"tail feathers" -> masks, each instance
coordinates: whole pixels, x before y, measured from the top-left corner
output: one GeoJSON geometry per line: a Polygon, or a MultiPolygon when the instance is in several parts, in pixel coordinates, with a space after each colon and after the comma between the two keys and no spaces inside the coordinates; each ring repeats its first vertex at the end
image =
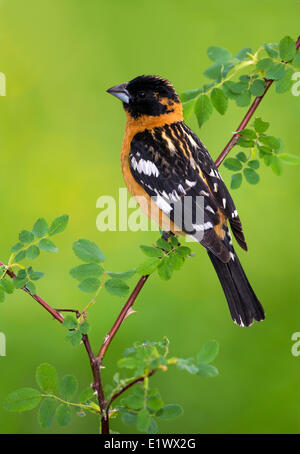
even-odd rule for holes
{"type": "Polygon", "coordinates": [[[254,320],[261,321],[265,319],[264,311],[262,306],[255,294],[246,276],[239,260],[235,253],[233,253],[229,262],[225,263],[221,262],[212,252],[207,251],[219,278],[221,284],[227,300],[232,319],[240,326],[250,326],[254,320]]]}

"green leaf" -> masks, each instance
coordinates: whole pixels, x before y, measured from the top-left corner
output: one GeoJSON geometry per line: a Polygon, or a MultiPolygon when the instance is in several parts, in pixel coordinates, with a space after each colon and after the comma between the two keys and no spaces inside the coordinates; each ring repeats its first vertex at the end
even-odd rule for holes
{"type": "Polygon", "coordinates": [[[179,256],[185,257],[191,254],[191,249],[188,247],[184,246],[180,246],[175,250],[176,254],[181,255],[179,256]]]}
{"type": "Polygon", "coordinates": [[[33,229],[33,234],[34,234],[36,238],[40,238],[47,234],[48,232],[48,227],[49,229],[47,222],[44,218],[39,218],[35,223],[33,229]]]}
{"type": "Polygon", "coordinates": [[[247,161],[247,157],[245,153],[243,152],[239,152],[238,154],[237,152],[236,158],[240,161],[245,163],[247,161]]]}
{"type": "Polygon", "coordinates": [[[171,245],[167,242],[169,241],[164,240],[163,238],[159,238],[156,242],[157,246],[162,249],[168,252],[169,251],[171,250],[171,245]]]}
{"type": "Polygon", "coordinates": [[[232,171],[237,171],[241,170],[243,166],[239,160],[235,158],[227,158],[224,163],[224,166],[228,169],[232,171]]]}
{"type": "Polygon", "coordinates": [[[96,293],[99,288],[101,283],[98,279],[94,278],[86,278],[88,279],[84,279],[78,286],[78,287],[82,292],[89,293],[96,293]]]}
{"type": "Polygon", "coordinates": [[[256,170],[257,169],[260,167],[260,164],[258,160],[252,160],[250,161],[249,161],[247,165],[249,166],[247,167],[249,167],[256,170]]]}
{"type": "Polygon", "coordinates": [[[231,178],[231,188],[233,189],[237,189],[241,186],[242,182],[242,174],[240,173],[235,173],[237,174],[233,174],[231,178]]]}
{"type": "Polygon", "coordinates": [[[171,267],[175,270],[179,270],[182,266],[184,263],[184,257],[178,255],[174,253],[172,253],[169,258],[169,263],[171,267]]]}
{"type": "Polygon", "coordinates": [[[105,282],[105,289],[110,293],[114,295],[120,296],[124,296],[128,293],[129,289],[129,287],[125,282],[120,279],[112,278],[114,279],[109,279],[109,280],[105,282]]]}
{"type": "Polygon", "coordinates": [[[26,285],[27,290],[29,291],[31,295],[37,294],[36,293],[36,287],[34,283],[32,282],[28,282],[26,285]]]}
{"type": "Polygon", "coordinates": [[[254,169],[248,168],[243,169],[244,175],[248,183],[254,185],[258,183],[260,179],[259,175],[257,173],[254,169]]]}
{"type": "Polygon", "coordinates": [[[197,375],[199,375],[205,377],[214,377],[218,375],[219,374],[218,369],[210,364],[209,364],[202,363],[198,365],[198,370],[197,375]]]}
{"type": "Polygon", "coordinates": [[[51,225],[49,231],[49,235],[52,236],[63,232],[66,228],[68,223],[69,217],[68,215],[62,215],[54,220],[51,225]]]}
{"type": "Polygon", "coordinates": [[[142,432],[146,432],[151,422],[151,416],[149,412],[146,408],[144,408],[140,410],[137,417],[137,429],[142,432]]]}
{"type": "Polygon", "coordinates": [[[65,328],[70,330],[71,329],[76,329],[78,326],[78,321],[75,317],[71,315],[67,315],[62,323],[65,328]]]}
{"type": "Polygon", "coordinates": [[[164,403],[159,396],[155,395],[156,396],[149,396],[147,400],[147,404],[148,408],[154,411],[157,411],[161,409],[164,405],[164,403]]]}
{"type": "Polygon", "coordinates": [[[34,281],[41,279],[44,275],[44,273],[36,271],[34,271],[31,269],[29,269],[28,272],[30,279],[34,281]]]}
{"type": "Polygon", "coordinates": [[[13,281],[9,278],[5,277],[4,279],[0,280],[0,284],[3,288],[4,291],[8,294],[12,294],[15,289],[15,287],[13,281]]]}
{"type": "Polygon", "coordinates": [[[28,278],[24,277],[26,278],[18,278],[18,277],[13,280],[13,281],[15,288],[18,289],[23,288],[28,282],[28,278]]]}
{"type": "Polygon", "coordinates": [[[250,91],[253,96],[258,97],[262,96],[264,93],[266,85],[265,81],[260,79],[255,79],[253,83],[250,87],[250,91]]]}
{"type": "Polygon", "coordinates": [[[224,65],[218,63],[216,64],[215,64],[206,69],[203,74],[207,77],[214,80],[221,80],[222,76],[222,70],[224,69],[224,65]]]}
{"type": "Polygon", "coordinates": [[[125,411],[122,415],[122,422],[127,425],[131,425],[136,423],[137,421],[137,415],[136,413],[125,411]]]}
{"type": "Polygon", "coordinates": [[[213,105],[218,112],[222,115],[224,115],[227,109],[228,105],[228,99],[225,95],[223,90],[219,88],[214,88],[211,93],[211,100],[213,105]]]}
{"type": "Polygon", "coordinates": [[[98,246],[97,245],[97,244],[91,241],[83,239],[79,239],[79,240],[73,243],[73,250],[76,256],[81,260],[85,262],[94,263],[104,262],[105,260],[105,256],[98,246]]]}
{"type": "Polygon", "coordinates": [[[249,58],[249,53],[251,54],[253,53],[252,48],[248,47],[244,47],[246,48],[241,49],[235,56],[238,60],[243,61],[248,58],[249,58]]]}
{"type": "Polygon", "coordinates": [[[195,106],[195,112],[198,122],[200,129],[204,122],[208,120],[212,113],[213,109],[211,102],[208,96],[206,95],[201,95],[197,100],[195,106]]]}
{"type": "Polygon", "coordinates": [[[237,96],[236,101],[237,106],[241,107],[245,107],[249,105],[251,100],[251,96],[249,91],[246,91],[237,96]]]}
{"type": "Polygon", "coordinates": [[[72,412],[70,406],[65,404],[60,404],[57,409],[56,413],[56,417],[57,421],[60,426],[65,426],[69,424],[72,418],[72,412]]]}
{"type": "Polygon", "coordinates": [[[288,36],[286,36],[280,41],[279,46],[280,58],[286,62],[292,61],[291,60],[295,57],[296,53],[296,44],[294,40],[288,36]]]}
{"type": "Polygon", "coordinates": [[[0,303],[3,303],[5,300],[5,294],[4,290],[0,285],[0,303]]]}
{"type": "Polygon", "coordinates": [[[118,367],[123,368],[134,369],[139,365],[139,361],[134,357],[132,356],[128,356],[130,357],[125,357],[120,359],[117,364],[118,364],[118,367]]]}
{"type": "Polygon", "coordinates": [[[44,251],[49,252],[58,252],[58,250],[56,246],[50,239],[46,238],[45,238],[39,241],[39,248],[44,251]]]}
{"type": "Polygon", "coordinates": [[[38,385],[41,389],[42,391],[51,393],[55,394],[57,392],[58,386],[58,378],[56,370],[53,366],[47,363],[43,363],[37,367],[36,374],[36,381],[38,385]]]}
{"type": "Polygon", "coordinates": [[[140,247],[142,251],[146,256],[153,257],[161,257],[164,255],[161,249],[160,248],[156,248],[152,246],[140,245],[140,247]]]}
{"type": "Polygon", "coordinates": [[[193,112],[195,107],[195,104],[196,100],[194,99],[190,99],[192,100],[187,101],[182,104],[183,110],[183,116],[186,121],[190,116],[191,116],[193,112]]]}
{"type": "Polygon", "coordinates": [[[219,352],[219,345],[217,341],[213,340],[214,341],[210,341],[203,345],[200,351],[197,356],[197,362],[207,364],[212,362],[217,356],[219,352]]]}
{"type": "Polygon", "coordinates": [[[251,129],[244,129],[240,131],[239,130],[239,134],[244,138],[250,140],[255,140],[257,136],[255,132],[251,129]]]}
{"type": "Polygon", "coordinates": [[[83,321],[80,325],[79,327],[79,331],[83,334],[88,334],[88,333],[90,330],[90,326],[88,322],[87,321],[83,321]]]}
{"type": "Polygon", "coordinates": [[[110,277],[114,278],[118,278],[124,280],[128,280],[136,274],[136,269],[134,269],[124,272],[106,272],[110,277]]]}
{"type": "Polygon", "coordinates": [[[13,253],[18,251],[24,247],[24,244],[22,243],[18,243],[11,248],[11,252],[13,253]]]}
{"type": "Polygon", "coordinates": [[[168,280],[172,277],[173,269],[168,260],[167,259],[163,259],[159,265],[158,268],[158,274],[162,280],[168,280]]]}
{"type": "Polygon", "coordinates": [[[34,240],[34,236],[33,233],[27,230],[23,230],[19,235],[19,239],[21,243],[29,243],[33,241],[34,240]]]}
{"type": "Polygon", "coordinates": [[[26,257],[31,260],[36,258],[40,255],[40,251],[38,247],[35,245],[31,245],[26,251],[26,257]]]}
{"type": "Polygon", "coordinates": [[[269,123],[265,122],[260,118],[256,118],[254,121],[254,127],[257,133],[265,133],[269,126],[269,123]]]}
{"type": "Polygon", "coordinates": [[[71,401],[77,392],[78,390],[78,383],[77,378],[71,375],[67,375],[65,376],[64,376],[60,384],[60,391],[61,395],[64,400],[71,401]]]}
{"type": "Polygon", "coordinates": [[[300,68],[300,49],[298,49],[296,53],[296,55],[294,59],[293,60],[292,65],[297,68],[300,68]]]}
{"type": "Polygon", "coordinates": [[[39,404],[41,400],[41,396],[40,392],[32,388],[22,388],[15,391],[8,395],[3,404],[3,409],[14,412],[19,412],[28,411],[33,409],[39,404]]]}
{"type": "Polygon", "coordinates": [[[48,429],[51,425],[55,412],[57,404],[56,403],[55,399],[51,398],[47,398],[42,401],[42,402],[40,406],[38,415],[38,419],[40,426],[44,429],[48,429]]]}
{"type": "Polygon", "coordinates": [[[157,268],[160,262],[160,259],[155,257],[148,259],[138,266],[137,271],[139,274],[144,275],[148,275],[154,272],[157,268]]]}
{"type": "Polygon", "coordinates": [[[280,140],[273,136],[260,136],[259,141],[261,143],[265,145],[275,152],[279,150],[281,145],[281,144],[280,140]]]}
{"type": "Polygon", "coordinates": [[[273,156],[273,157],[270,164],[271,168],[275,174],[275,175],[279,176],[281,175],[283,170],[281,161],[280,160],[277,156],[273,156]]]}
{"type": "Polygon", "coordinates": [[[182,359],[179,358],[177,363],[177,367],[181,370],[185,370],[192,374],[196,374],[198,370],[198,368],[195,364],[195,362],[194,358],[182,359]]]}
{"type": "Polygon", "coordinates": [[[275,81],[276,92],[280,94],[290,90],[294,82],[292,78],[293,72],[293,70],[292,69],[288,69],[285,74],[284,77],[279,80],[275,81]]]}
{"type": "Polygon", "coordinates": [[[150,424],[147,430],[147,434],[157,434],[158,432],[158,427],[156,422],[154,418],[152,416],[150,424]]]}
{"type": "Polygon", "coordinates": [[[258,60],[257,66],[256,64],[257,69],[265,71],[269,69],[273,64],[273,60],[269,58],[265,58],[259,61],[258,60]]]}
{"type": "Polygon", "coordinates": [[[24,258],[25,258],[26,254],[24,250],[21,250],[20,253],[19,251],[15,257],[15,260],[13,260],[17,263],[21,262],[24,258]]]}
{"type": "Polygon", "coordinates": [[[83,264],[76,267],[70,270],[70,272],[71,276],[79,281],[86,280],[84,279],[91,278],[97,278],[101,276],[103,274],[104,270],[102,266],[96,263],[91,263],[87,264],[83,264]]]}
{"type": "Polygon", "coordinates": [[[278,80],[285,76],[286,70],[285,65],[281,63],[272,63],[272,64],[266,73],[266,78],[269,79],[278,80]]]}
{"type": "Polygon", "coordinates": [[[86,403],[94,398],[94,391],[90,386],[85,389],[81,391],[78,397],[78,402],[81,403],[86,403]]]}
{"type": "Polygon", "coordinates": [[[242,147],[246,148],[250,148],[254,147],[255,143],[253,140],[249,140],[244,138],[244,136],[243,138],[242,136],[238,138],[237,144],[242,147]]]}
{"type": "Polygon", "coordinates": [[[174,419],[179,417],[183,414],[183,410],[181,406],[176,404],[170,404],[166,405],[161,409],[157,412],[156,416],[162,419],[174,419]]]}
{"type": "Polygon", "coordinates": [[[229,85],[231,91],[236,94],[240,94],[239,95],[245,92],[247,92],[249,84],[249,79],[248,77],[244,79],[242,78],[240,78],[239,82],[231,82],[229,85]]]}
{"type": "Polygon", "coordinates": [[[278,158],[283,162],[288,165],[293,165],[291,166],[299,165],[300,163],[300,157],[292,154],[284,153],[282,153],[278,155],[278,158]]]}
{"type": "Polygon", "coordinates": [[[265,43],[264,46],[265,49],[269,56],[273,58],[277,58],[278,56],[278,51],[275,49],[278,49],[278,44],[270,43],[269,44],[265,43]]]}
{"type": "Polygon", "coordinates": [[[74,347],[78,346],[81,342],[82,338],[82,333],[81,335],[80,331],[74,330],[76,331],[68,331],[66,335],[66,340],[69,341],[70,341],[71,345],[74,347]]]}
{"type": "Polygon", "coordinates": [[[188,90],[184,92],[180,95],[181,101],[183,103],[184,103],[193,99],[197,97],[202,91],[201,87],[200,89],[196,89],[188,90]]]}
{"type": "Polygon", "coordinates": [[[214,62],[224,64],[222,63],[227,63],[232,59],[232,55],[227,49],[220,47],[216,46],[212,46],[207,49],[207,54],[210,59],[214,62]]]}

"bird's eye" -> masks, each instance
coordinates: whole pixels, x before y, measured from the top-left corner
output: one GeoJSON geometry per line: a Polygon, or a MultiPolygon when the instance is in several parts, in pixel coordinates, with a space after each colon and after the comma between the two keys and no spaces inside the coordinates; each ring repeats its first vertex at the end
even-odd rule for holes
{"type": "Polygon", "coordinates": [[[141,91],[139,92],[138,93],[138,98],[142,99],[145,98],[145,92],[141,91]]]}

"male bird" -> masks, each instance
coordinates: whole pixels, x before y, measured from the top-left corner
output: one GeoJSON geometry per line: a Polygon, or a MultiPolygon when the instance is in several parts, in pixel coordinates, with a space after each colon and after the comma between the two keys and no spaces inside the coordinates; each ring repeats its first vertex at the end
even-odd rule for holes
{"type": "Polygon", "coordinates": [[[165,230],[175,233],[187,234],[205,247],[219,278],[228,303],[232,318],[239,326],[250,326],[254,320],[260,321],[265,319],[263,308],[250,285],[232,245],[232,241],[228,226],[228,222],[238,243],[243,249],[247,249],[240,219],[232,199],[209,153],[198,137],[183,121],[182,104],[171,82],[156,76],[139,76],[129,82],[112,87],[107,91],[121,100],[127,117],[125,135],[122,146],[121,161],[125,182],[130,192],[137,200],[146,214],[157,222],[165,230]],[[188,199],[187,210],[184,206],[185,199],[188,199]],[[146,206],[140,200],[146,200],[146,206]],[[199,203],[200,195],[203,202],[199,203]]]}

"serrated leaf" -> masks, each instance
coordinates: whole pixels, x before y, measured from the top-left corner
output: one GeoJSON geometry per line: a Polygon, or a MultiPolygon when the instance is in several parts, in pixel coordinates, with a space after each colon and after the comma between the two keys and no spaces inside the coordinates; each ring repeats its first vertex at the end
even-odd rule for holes
{"type": "Polygon", "coordinates": [[[101,283],[98,279],[94,278],[86,278],[88,279],[84,279],[78,286],[78,287],[82,292],[89,293],[96,293],[96,292],[99,288],[101,283]]]}
{"type": "Polygon", "coordinates": [[[58,252],[58,250],[56,246],[50,239],[46,238],[40,240],[38,244],[40,249],[47,252],[58,252]]]}
{"type": "Polygon", "coordinates": [[[204,123],[204,122],[208,120],[212,113],[213,109],[211,102],[208,96],[206,95],[200,95],[196,102],[195,107],[195,114],[197,118],[199,127],[201,128],[201,127],[204,123]]]}
{"type": "Polygon", "coordinates": [[[112,278],[114,279],[109,279],[109,280],[105,282],[105,289],[110,293],[114,295],[120,296],[124,296],[128,293],[129,289],[129,287],[125,282],[120,279],[112,278]]]}
{"type": "Polygon", "coordinates": [[[162,249],[168,252],[169,251],[171,250],[171,246],[165,239],[161,238],[159,238],[156,242],[157,246],[162,249]]]}
{"type": "Polygon", "coordinates": [[[136,274],[136,269],[135,269],[124,272],[106,272],[110,277],[114,278],[118,278],[124,280],[128,280],[136,274]]]}
{"type": "Polygon", "coordinates": [[[72,412],[70,406],[65,404],[60,404],[57,409],[56,413],[56,417],[57,421],[60,426],[65,426],[69,424],[72,418],[72,412]]]}
{"type": "Polygon", "coordinates": [[[241,162],[238,159],[234,158],[227,158],[224,162],[224,166],[228,169],[232,171],[237,171],[241,170],[243,166],[241,162]]]}
{"type": "Polygon", "coordinates": [[[42,401],[42,402],[40,406],[38,415],[38,419],[40,426],[44,429],[48,429],[51,425],[55,412],[57,405],[56,401],[52,398],[47,398],[42,401]]]}
{"type": "Polygon", "coordinates": [[[160,259],[155,257],[148,259],[138,266],[137,271],[139,274],[144,275],[148,275],[154,272],[157,268],[160,262],[160,259]]]}
{"type": "Polygon", "coordinates": [[[199,364],[198,366],[198,370],[197,375],[199,375],[205,377],[214,377],[218,375],[219,374],[218,369],[214,366],[210,364],[199,364]]]}
{"type": "Polygon", "coordinates": [[[266,43],[265,42],[264,47],[269,56],[273,58],[277,58],[278,56],[278,49],[277,51],[278,46],[277,44],[271,43],[266,43]]]}
{"type": "Polygon", "coordinates": [[[32,260],[36,258],[40,255],[40,251],[38,247],[35,245],[31,245],[26,251],[26,257],[32,260]]]}
{"type": "Polygon", "coordinates": [[[288,36],[286,36],[281,40],[279,44],[279,48],[280,56],[283,61],[288,62],[292,60],[295,56],[296,54],[296,44],[294,40],[288,36]]]}
{"type": "Polygon", "coordinates": [[[77,378],[71,375],[65,375],[61,381],[60,386],[60,391],[61,395],[64,400],[71,401],[77,392],[78,390],[78,383],[77,378]]]}
{"type": "Polygon", "coordinates": [[[99,277],[103,274],[104,270],[102,266],[97,263],[91,263],[87,264],[83,264],[76,267],[70,270],[70,272],[71,276],[79,281],[86,280],[84,279],[91,278],[95,278],[99,277]]]}
{"type": "Polygon", "coordinates": [[[265,122],[260,118],[256,118],[254,121],[254,127],[257,133],[265,133],[269,126],[269,123],[265,122]]]}
{"type": "Polygon", "coordinates": [[[250,87],[250,91],[253,96],[258,97],[262,96],[264,93],[266,86],[266,84],[264,80],[260,79],[255,79],[253,83],[250,87]]]}
{"type": "Polygon", "coordinates": [[[81,239],[73,243],[73,250],[76,256],[81,260],[85,262],[91,263],[95,263],[104,262],[105,260],[105,256],[98,246],[97,245],[97,244],[89,240],[81,239]]]}
{"type": "Polygon", "coordinates": [[[248,167],[249,167],[256,170],[260,167],[260,164],[258,160],[252,160],[247,163],[248,167]]]}
{"type": "Polygon", "coordinates": [[[157,268],[159,277],[164,280],[168,280],[172,277],[173,269],[167,259],[163,259],[157,268]]]}
{"type": "Polygon", "coordinates": [[[263,58],[262,60],[258,61],[258,63],[256,65],[257,69],[266,71],[267,70],[273,65],[273,60],[270,58],[263,58]]]}
{"type": "Polygon", "coordinates": [[[241,186],[242,182],[242,174],[240,173],[235,173],[237,174],[233,174],[231,178],[231,188],[233,189],[237,189],[241,186]]]}
{"type": "Polygon", "coordinates": [[[281,63],[272,63],[272,64],[269,68],[266,73],[266,77],[267,79],[278,80],[285,76],[286,70],[285,65],[281,63]]]}
{"type": "Polygon", "coordinates": [[[144,408],[140,410],[137,417],[137,429],[142,432],[146,432],[151,422],[151,416],[149,412],[146,408],[144,408]]]}
{"type": "Polygon", "coordinates": [[[162,419],[175,419],[179,417],[183,414],[183,410],[181,406],[176,404],[169,404],[167,405],[166,405],[156,413],[156,416],[162,419]]]}
{"type": "Polygon", "coordinates": [[[244,174],[244,175],[248,183],[254,185],[258,183],[260,179],[259,174],[253,169],[247,167],[243,170],[244,174]]]}
{"type": "Polygon", "coordinates": [[[21,243],[29,243],[33,241],[34,240],[34,236],[33,233],[27,230],[23,230],[19,235],[19,239],[21,243]]]}
{"type": "Polygon", "coordinates": [[[218,112],[222,115],[224,115],[227,109],[228,105],[228,99],[225,95],[223,90],[219,88],[214,88],[211,93],[211,100],[213,105],[218,112]]]}
{"type": "Polygon", "coordinates": [[[63,323],[62,323],[65,328],[70,330],[71,329],[76,329],[78,326],[78,321],[75,317],[71,315],[67,315],[64,319],[63,323]]]}
{"type": "MultiPolygon", "coordinates": [[[[156,248],[152,246],[142,245],[140,245],[140,247],[142,251],[146,256],[153,257],[161,257],[164,255],[162,250],[160,248],[156,248]]],[[[168,244],[167,241],[166,243],[168,244]]]]}
{"type": "Polygon", "coordinates": [[[15,391],[8,395],[5,400],[3,404],[3,409],[13,412],[19,412],[28,411],[33,409],[39,404],[41,400],[41,396],[40,392],[32,388],[22,388],[15,391]]]}
{"type": "Polygon", "coordinates": [[[203,345],[200,351],[197,356],[197,362],[207,364],[212,362],[217,356],[219,352],[219,345],[217,341],[213,340],[214,341],[210,341],[203,345]]]}
{"type": "Polygon", "coordinates": [[[36,381],[38,385],[41,389],[42,391],[51,393],[55,394],[57,392],[58,386],[58,378],[56,370],[53,366],[47,363],[43,363],[37,367],[36,374],[36,381]]]}
{"type": "Polygon", "coordinates": [[[212,46],[207,49],[207,54],[209,58],[213,61],[217,63],[221,63],[222,64],[227,63],[232,59],[232,55],[227,49],[220,47],[216,46],[212,46]]]}
{"type": "Polygon", "coordinates": [[[44,218],[39,218],[35,223],[33,229],[33,233],[36,238],[40,238],[47,234],[49,228],[47,222],[44,218]]]}
{"type": "Polygon", "coordinates": [[[82,333],[81,335],[80,331],[74,330],[76,331],[68,331],[66,335],[66,340],[70,342],[73,347],[74,347],[78,346],[81,342],[82,338],[82,333]]]}
{"type": "Polygon", "coordinates": [[[52,236],[63,232],[66,228],[68,223],[69,217],[68,215],[63,215],[61,216],[56,218],[52,223],[49,229],[49,235],[52,236]]]}

